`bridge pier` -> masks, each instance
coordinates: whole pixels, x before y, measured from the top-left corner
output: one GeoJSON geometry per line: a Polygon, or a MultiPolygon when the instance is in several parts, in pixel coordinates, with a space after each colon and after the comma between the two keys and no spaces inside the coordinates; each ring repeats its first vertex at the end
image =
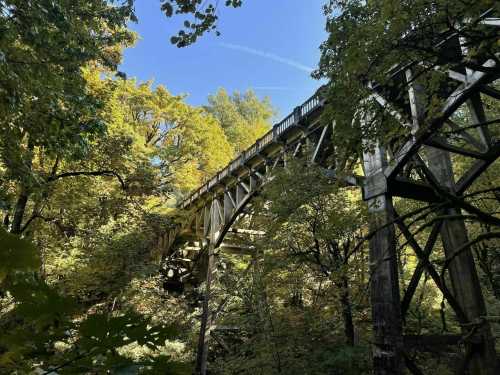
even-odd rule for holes
{"type": "MultiPolygon", "coordinates": [[[[486,308],[473,256],[470,247],[464,247],[469,241],[466,227],[463,219],[459,218],[444,219],[440,231],[444,252],[446,259],[453,259],[449,264],[448,270],[453,295],[467,321],[461,322],[463,336],[467,337],[474,332],[480,344],[465,341],[466,359],[462,366],[464,370],[469,368],[471,373],[481,375],[491,375],[495,374],[496,360],[495,344],[489,323],[483,319],[487,314],[486,308]],[[457,256],[456,251],[461,251],[457,256]]],[[[447,194],[460,196],[456,188],[452,159],[449,152],[430,146],[422,146],[426,161],[421,160],[421,167],[428,183],[436,190],[437,195],[447,194]]],[[[426,117],[426,110],[425,87],[413,81],[413,75],[411,70],[406,70],[406,81],[410,82],[408,90],[412,119],[413,133],[417,132],[426,117]]],[[[466,102],[474,122],[478,123],[487,122],[479,94],[475,94],[466,102]]],[[[490,145],[490,139],[487,128],[479,127],[478,131],[481,137],[480,142],[486,151],[490,145]]],[[[439,215],[450,216],[461,216],[461,209],[454,207],[448,207],[440,211],[439,215]]]]}
{"type": "MultiPolygon", "coordinates": [[[[462,328],[463,335],[468,336],[473,332],[479,339],[479,343],[472,343],[465,341],[466,353],[466,359],[470,359],[470,363],[464,362],[463,368],[469,368],[472,374],[483,375],[495,375],[496,359],[495,344],[489,323],[483,317],[488,316],[473,256],[470,248],[465,248],[465,252],[460,250],[469,242],[466,226],[462,218],[444,220],[441,229],[441,237],[446,259],[453,259],[449,264],[449,273],[453,294],[465,315],[467,321],[462,328]],[[457,256],[456,251],[461,251],[457,256]]],[[[432,147],[426,147],[426,154],[429,161],[429,169],[441,185],[440,188],[453,191],[455,183],[454,182],[452,165],[449,153],[432,147]]],[[[461,215],[461,210],[456,208],[448,208],[441,213],[446,216],[456,216],[461,215]]]]}
{"type": "Polygon", "coordinates": [[[396,251],[396,243],[395,230],[393,222],[393,213],[392,198],[387,192],[387,182],[382,170],[386,163],[383,149],[377,145],[373,153],[365,152],[363,156],[363,162],[366,181],[363,192],[364,198],[367,203],[370,214],[370,231],[376,231],[369,244],[370,266],[370,283],[373,327],[373,334],[374,338],[372,347],[373,365],[374,375],[403,374],[403,347],[402,324],[396,251]]]}
{"type": "Polygon", "coordinates": [[[212,314],[210,308],[211,286],[213,278],[213,274],[215,263],[215,245],[218,235],[220,217],[219,216],[217,204],[217,200],[213,199],[212,201],[204,222],[205,227],[203,232],[205,236],[208,228],[209,238],[206,251],[207,262],[206,266],[205,293],[202,308],[202,312],[199,337],[196,362],[195,373],[198,375],[207,375],[208,354],[210,334],[212,323],[212,314]]]}

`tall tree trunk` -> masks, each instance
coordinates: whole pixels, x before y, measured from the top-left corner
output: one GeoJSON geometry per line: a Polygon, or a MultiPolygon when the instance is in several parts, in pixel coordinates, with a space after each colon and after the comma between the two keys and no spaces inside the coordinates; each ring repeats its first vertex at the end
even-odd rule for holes
{"type": "Polygon", "coordinates": [[[348,345],[353,346],[354,344],[354,329],[352,313],[352,308],[350,300],[349,288],[348,279],[344,274],[341,278],[342,289],[340,301],[341,301],[344,326],[344,331],[346,339],[348,345]]]}
{"type": "Polygon", "coordinates": [[[253,288],[255,292],[255,308],[259,322],[262,326],[258,328],[265,338],[274,361],[272,365],[277,373],[283,373],[281,356],[279,346],[275,339],[276,335],[271,308],[270,307],[267,294],[265,282],[263,280],[263,268],[262,263],[258,261],[263,259],[263,254],[261,251],[254,255],[252,270],[253,268],[253,288]]]}
{"type": "Polygon", "coordinates": [[[11,233],[17,234],[21,234],[22,228],[22,224],[26,208],[30,193],[28,191],[24,186],[22,186],[15,206],[12,224],[11,229],[11,233]]]}
{"type": "MultiPolygon", "coordinates": [[[[30,194],[27,181],[31,176],[24,176],[20,180],[20,192],[15,206],[14,211],[11,229],[11,233],[17,234],[21,234],[22,230],[22,224],[24,217],[28,201],[30,194]]],[[[28,138],[28,146],[26,152],[25,160],[24,160],[26,168],[28,174],[31,173],[33,160],[33,154],[34,146],[28,138]]]]}
{"type": "Polygon", "coordinates": [[[346,269],[348,264],[349,258],[350,241],[348,240],[342,245],[342,251],[337,241],[330,241],[330,251],[333,257],[335,271],[333,272],[339,273],[340,281],[338,285],[341,291],[340,300],[341,304],[345,338],[348,345],[353,346],[354,344],[354,329],[349,289],[349,281],[348,276],[346,273],[346,269]]]}

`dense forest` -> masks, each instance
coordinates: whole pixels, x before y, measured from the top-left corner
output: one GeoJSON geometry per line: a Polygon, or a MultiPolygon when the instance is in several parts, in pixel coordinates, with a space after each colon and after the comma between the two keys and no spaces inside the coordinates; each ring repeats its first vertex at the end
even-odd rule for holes
{"type": "MultiPolygon", "coordinates": [[[[320,46],[321,58],[312,77],[329,82],[318,92],[325,107],[316,121],[332,131],[328,133],[329,153],[318,163],[309,161],[319,151],[305,141],[301,148],[287,148],[239,219],[240,233],[235,230],[238,251],[216,251],[208,289],[206,279],[201,249],[186,249],[182,266],[165,243],[165,236],[193,214],[180,203],[273,129],[276,112],[269,97],[262,99],[251,90],[231,93],[224,89],[207,95],[205,106],[195,107],[163,86],[128,78],[119,68],[125,49],[132,48],[138,37],[127,25],[135,21],[134,0],[0,0],[0,327],[0,374],[371,374],[494,374],[500,343],[500,151],[500,26],[500,5],[494,0],[325,0],[324,13],[328,39],[320,46]],[[398,148],[405,134],[422,135],[440,118],[446,83],[458,65],[466,85],[476,72],[492,77],[476,96],[456,107],[436,134],[451,153],[455,177],[472,167],[471,154],[488,161],[460,195],[434,184],[429,202],[394,195],[390,221],[380,221],[361,186],[368,177],[366,160],[380,150],[398,148]],[[394,225],[394,264],[405,337],[435,337],[437,344],[415,343],[424,350],[401,350],[402,363],[397,373],[375,360],[374,337],[379,337],[373,313],[374,240],[394,225]],[[402,131],[392,110],[366,99],[377,86],[381,94],[401,89],[394,81],[394,67],[419,61],[411,67],[418,77],[404,81],[413,91],[423,87],[426,112],[404,121],[422,126],[402,131]],[[461,306],[456,277],[450,269],[465,252],[474,261],[481,314],[471,319],[469,306],[461,306]],[[200,324],[208,307],[211,311],[206,371],[200,370],[200,324]],[[459,222],[467,240],[456,246],[450,257],[443,225],[459,222]],[[459,61],[441,42],[452,37],[464,42],[459,61]],[[483,142],[487,134],[487,151],[458,150],[464,145],[483,142]],[[443,344],[442,337],[459,337],[451,344],[443,344]],[[482,114],[477,118],[477,100],[481,102],[482,114]]],[[[231,7],[245,13],[245,1],[161,0],[157,9],[168,18],[186,18],[183,29],[169,39],[180,48],[188,48],[209,32],[219,35],[217,7],[231,7]]],[[[427,149],[409,172],[431,179],[427,161],[438,157],[427,149]]],[[[175,246],[187,246],[179,238],[175,246]]]]}

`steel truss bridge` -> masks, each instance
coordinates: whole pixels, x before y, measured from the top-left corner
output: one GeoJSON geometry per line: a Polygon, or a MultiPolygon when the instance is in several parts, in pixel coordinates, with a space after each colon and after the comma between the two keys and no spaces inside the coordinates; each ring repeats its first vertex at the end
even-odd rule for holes
{"type": "MultiPolygon", "coordinates": [[[[375,374],[401,374],[405,365],[412,374],[422,373],[407,355],[408,350],[429,345],[465,345],[465,353],[461,367],[475,374],[494,375],[496,356],[490,325],[484,318],[487,314],[473,256],[470,250],[466,227],[462,219],[442,219],[432,225],[428,239],[423,243],[410,232],[404,217],[398,216],[392,204],[394,197],[429,202],[452,202],[440,206],[440,213],[452,217],[461,213],[461,206],[452,203],[462,202],[467,190],[500,155],[500,140],[491,135],[499,119],[488,118],[485,101],[496,101],[500,107],[500,92],[495,85],[500,77],[499,54],[478,64],[467,64],[467,51],[458,35],[451,35],[440,43],[440,49],[453,64],[432,67],[443,75],[443,83],[436,94],[443,100],[441,110],[429,120],[426,86],[413,78],[425,62],[402,65],[391,71],[391,89],[373,84],[369,98],[397,123],[405,137],[385,147],[374,145],[374,152],[365,152],[362,159],[364,176],[346,177],[344,183],[360,187],[372,217],[373,229],[380,228],[370,240],[371,284],[370,288],[373,326],[373,365],[375,374]],[[463,329],[462,335],[407,336],[403,335],[405,318],[423,272],[428,274],[453,310],[463,329]],[[406,290],[400,291],[396,255],[396,231],[403,235],[419,260],[406,290]],[[445,253],[451,287],[447,286],[439,272],[429,260],[439,236],[445,253]],[[458,111],[467,112],[468,124],[459,124],[452,119],[458,111]],[[456,168],[457,155],[468,160],[466,171],[456,168]]],[[[209,307],[216,252],[227,251],[247,253],[253,249],[231,244],[231,236],[252,235],[252,230],[237,228],[253,198],[277,168],[284,167],[291,157],[307,157],[334,178],[334,165],[328,163],[335,151],[331,140],[335,126],[321,122],[321,115],[327,103],[319,90],[265,135],[179,205],[184,214],[181,222],[161,239],[162,259],[185,259],[187,268],[197,265],[206,283],[197,360],[197,373],[206,374],[209,342],[216,315],[209,307]]],[[[500,20],[487,13],[480,22],[500,30],[500,20]]],[[[364,114],[361,121],[370,119],[364,114]]]]}

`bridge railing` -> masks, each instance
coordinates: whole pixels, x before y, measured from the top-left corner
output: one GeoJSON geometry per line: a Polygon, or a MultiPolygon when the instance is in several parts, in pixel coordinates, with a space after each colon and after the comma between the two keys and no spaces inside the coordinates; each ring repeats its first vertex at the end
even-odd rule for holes
{"type": "Polygon", "coordinates": [[[275,136],[277,135],[278,136],[282,134],[287,128],[294,124],[294,115],[293,113],[289,115],[283,120],[273,128],[275,136]]]}
{"type": "Polygon", "coordinates": [[[301,107],[301,116],[305,116],[309,113],[313,111],[316,107],[320,105],[320,96],[317,94],[315,94],[305,102],[301,107]]]}
{"type": "Polygon", "coordinates": [[[270,131],[264,135],[261,139],[261,147],[267,146],[269,144],[273,141],[273,135],[272,131],[270,131]]]}
{"type": "Polygon", "coordinates": [[[285,132],[289,128],[298,123],[302,117],[306,116],[312,112],[322,104],[320,95],[319,93],[320,89],[306,101],[280,122],[274,125],[272,129],[259,139],[251,146],[232,161],[223,169],[198,189],[180,203],[180,207],[185,208],[216,185],[223,179],[241,167],[247,161],[268,145],[278,140],[279,136],[285,132]]]}

